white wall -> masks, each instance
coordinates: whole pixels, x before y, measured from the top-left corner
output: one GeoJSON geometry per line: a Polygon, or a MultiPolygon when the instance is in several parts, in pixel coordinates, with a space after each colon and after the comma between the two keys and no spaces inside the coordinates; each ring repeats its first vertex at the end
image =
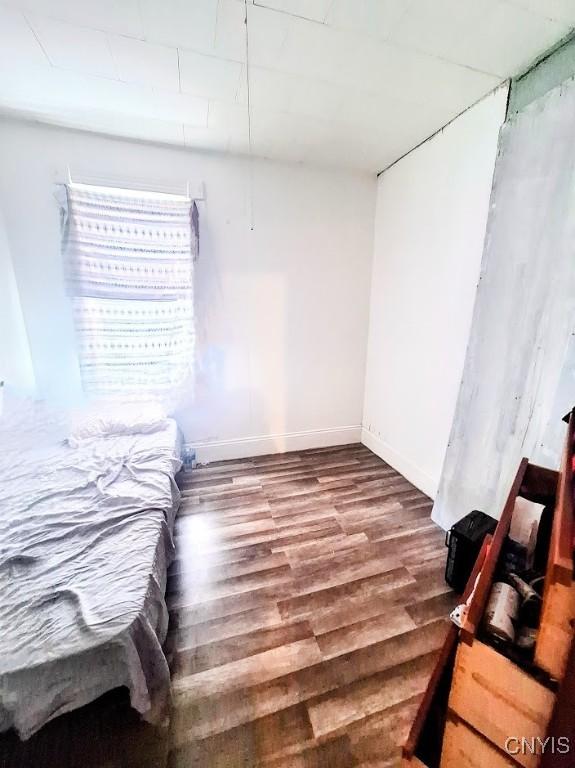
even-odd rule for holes
{"type": "Polygon", "coordinates": [[[146,145],[16,121],[0,121],[0,209],[3,207],[40,393],[72,404],[79,397],[80,385],[70,309],[64,290],[60,253],[58,211],[53,195],[53,182],[65,180],[68,165],[74,177],[95,177],[128,184],[136,180],[165,191],[205,182],[206,202],[200,206],[202,253],[197,266],[196,301],[198,319],[197,378],[195,397],[190,392],[178,416],[188,441],[207,444],[198,457],[208,459],[359,440],[363,396],[376,180],[364,175],[314,170],[263,161],[253,163],[253,228],[250,232],[249,165],[245,159],[146,145]]]}
{"type": "MultiPolygon", "coordinates": [[[[0,209],[0,381],[4,381],[6,386],[25,394],[34,394],[34,375],[27,335],[15,278],[8,239],[6,235],[3,217],[0,209]]],[[[0,413],[2,399],[0,394],[0,413]]]]}
{"type": "Polygon", "coordinates": [[[510,117],[501,130],[480,279],[460,391],[441,480],[432,515],[434,520],[447,529],[471,509],[479,509],[499,518],[522,456],[553,469],[559,468],[567,426],[560,419],[575,405],[575,261],[573,251],[575,232],[575,151],[572,128],[575,123],[575,79],[571,79],[544,94],[510,117]]]}
{"type": "Polygon", "coordinates": [[[424,491],[435,498],[439,482],[461,379],[480,267],[499,128],[505,116],[507,86],[503,86],[454,120],[450,125],[383,173],[378,180],[374,254],[362,441],[424,491]]]}

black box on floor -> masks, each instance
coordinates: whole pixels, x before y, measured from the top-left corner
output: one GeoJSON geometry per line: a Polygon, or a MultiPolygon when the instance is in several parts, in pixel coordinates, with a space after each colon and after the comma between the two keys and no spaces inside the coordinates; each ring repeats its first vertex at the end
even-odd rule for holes
{"type": "Polygon", "coordinates": [[[446,534],[446,544],[448,551],[445,575],[446,582],[458,593],[463,592],[483,542],[484,537],[495,530],[497,521],[479,510],[474,510],[456,523],[446,534]]]}

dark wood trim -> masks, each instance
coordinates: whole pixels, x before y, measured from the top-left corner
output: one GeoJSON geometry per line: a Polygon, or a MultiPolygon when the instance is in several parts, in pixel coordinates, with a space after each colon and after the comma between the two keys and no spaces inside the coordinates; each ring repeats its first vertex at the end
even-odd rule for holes
{"type": "Polygon", "coordinates": [[[473,642],[484,612],[491,588],[495,571],[504,541],[508,533],[510,525],[516,498],[521,487],[528,465],[528,458],[522,458],[519,467],[512,485],[499,522],[496,529],[480,575],[476,590],[468,612],[467,618],[461,631],[461,639],[469,645],[473,642]]]}
{"type": "Polygon", "coordinates": [[[575,429],[575,408],[571,413],[559,476],[557,499],[549,552],[547,575],[550,583],[559,583],[569,587],[572,583],[573,577],[573,469],[572,465],[573,453],[573,444],[575,429]]]}
{"type": "MultiPolygon", "coordinates": [[[[457,644],[459,630],[456,625],[452,623],[441,650],[435,667],[407,739],[402,748],[402,756],[406,759],[412,758],[419,743],[422,732],[438,688],[441,678],[457,644]]],[[[492,540],[492,536],[488,534],[485,538],[469,578],[462,598],[462,602],[466,601],[472,593],[475,582],[487,556],[492,540]]]]}

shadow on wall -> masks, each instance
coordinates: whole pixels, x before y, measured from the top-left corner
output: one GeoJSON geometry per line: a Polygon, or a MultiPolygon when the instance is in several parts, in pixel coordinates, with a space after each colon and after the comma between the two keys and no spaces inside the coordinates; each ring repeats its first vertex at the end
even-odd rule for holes
{"type": "MultiPolygon", "coordinates": [[[[239,263],[236,270],[222,272],[217,259],[212,257],[213,248],[221,243],[213,243],[208,227],[203,227],[201,234],[201,254],[195,266],[195,303],[196,337],[195,377],[193,390],[186,392],[176,414],[187,441],[201,445],[231,441],[237,454],[238,442],[246,436],[281,435],[286,432],[287,386],[286,358],[287,328],[286,275],[258,272],[248,258],[239,263]]],[[[238,261],[241,253],[249,253],[248,239],[256,236],[249,229],[246,218],[244,246],[237,249],[238,261]]],[[[198,449],[198,460],[210,460],[213,452],[207,447],[198,449]]],[[[270,444],[270,450],[281,450],[281,444],[270,444]]],[[[221,444],[217,455],[226,453],[226,446],[221,444]]]]}

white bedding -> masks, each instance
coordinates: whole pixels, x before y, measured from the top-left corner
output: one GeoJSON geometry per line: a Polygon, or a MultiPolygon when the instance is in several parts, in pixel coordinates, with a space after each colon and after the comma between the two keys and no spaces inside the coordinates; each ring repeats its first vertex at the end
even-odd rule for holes
{"type": "Polygon", "coordinates": [[[167,612],[164,597],[167,567],[173,555],[172,529],[180,495],[173,478],[180,467],[179,435],[175,422],[168,419],[164,428],[155,433],[94,439],[76,448],[44,438],[48,433],[61,438],[60,426],[50,425],[33,449],[33,435],[0,430],[0,731],[13,727],[25,739],[53,717],[86,704],[108,690],[123,685],[129,688],[132,706],[154,723],[164,718],[170,690],[168,665],[161,648],[167,629],[167,612]]]}

